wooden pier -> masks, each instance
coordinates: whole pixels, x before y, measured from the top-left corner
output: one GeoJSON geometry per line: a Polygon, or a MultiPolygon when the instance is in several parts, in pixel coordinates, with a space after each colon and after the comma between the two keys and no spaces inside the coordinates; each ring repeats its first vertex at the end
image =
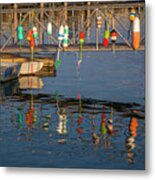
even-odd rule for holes
{"type": "Polygon", "coordinates": [[[39,34],[38,41],[38,46],[35,50],[35,52],[47,51],[54,52],[57,50],[58,44],[58,32],[60,25],[68,24],[69,28],[69,47],[65,51],[79,51],[79,32],[84,30],[85,36],[85,41],[83,47],[83,51],[129,51],[133,50],[132,45],[131,38],[129,14],[133,7],[136,11],[136,12],[140,19],[141,25],[141,37],[140,48],[137,50],[144,50],[145,38],[144,25],[145,27],[145,5],[144,1],[128,1],[124,2],[110,1],[103,2],[83,2],[45,3],[38,3],[4,4],[0,4],[0,52],[6,53],[8,52],[16,53],[29,52],[29,45],[26,40],[26,36],[29,30],[32,26],[36,26],[38,30],[39,34]],[[103,47],[103,32],[105,28],[105,23],[109,23],[108,24],[109,29],[115,28],[118,34],[118,42],[116,42],[115,49],[112,48],[111,42],[107,48],[103,47]],[[22,25],[24,29],[24,40],[19,42],[17,38],[17,29],[18,25],[22,25]],[[102,27],[99,34],[96,25],[96,17],[99,16],[102,18],[102,27]],[[47,23],[51,21],[53,28],[53,32],[51,36],[47,36],[47,23]],[[20,48],[20,42],[23,46],[20,48]]]}

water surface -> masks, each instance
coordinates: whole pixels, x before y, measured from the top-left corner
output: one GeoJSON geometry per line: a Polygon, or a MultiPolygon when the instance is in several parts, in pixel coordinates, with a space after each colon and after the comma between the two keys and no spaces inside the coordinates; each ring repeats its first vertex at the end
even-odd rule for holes
{"type": "Polygon", "coordinates": [[[62,63],[60,67],[57,71],[55,77],[43,77],[36,80],[39,88],[32,88],[32,84],[29,88],[23,88],[19,81],[15,81],[8,84],[2,85],[0,90],[1,96],[0,104],[1,108],[0,131],[0,166],[41,167],[81,168],[122,169],[144,169],[145,165],[145,148],[144,139],[145,133],[144,106],[144,51],[138,52],[87,52],[83,53],[83,61],[78,72],[76,65],[78,58],[77,53],[62,53],[61,56],[62,63]],[[39,85],[41,82],[43,86],[39,85]]]}

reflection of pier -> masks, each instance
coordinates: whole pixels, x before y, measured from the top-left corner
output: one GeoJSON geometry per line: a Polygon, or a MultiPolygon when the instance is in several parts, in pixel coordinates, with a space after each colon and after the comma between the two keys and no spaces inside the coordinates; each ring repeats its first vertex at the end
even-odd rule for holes
{"type": "Polygon", "coordinates": [[[19,48],[14,48],[12,47],[19,44],[17,37],[17,28],[20,23],[24,28],[24,34],[26,35],[30,27],[31,26],[35,25],[39,31],[38,44],[39,42],[40,47],[35,49],[39,51],[43,51],[46,49],[45,45],[53,45],[47,50],[54,51],[55,47],[58,43],[57,34],[58,34],[58,30],[61,24],[69,24],[69,51],[76,51],[77,49],[76,45],[79,44],[78,40],[80,31],[84,31],[86,36],[84,44],[86,44],[82,50],[103,50],[111,50],[111,44],[106,49],[99,45],[103,42],[103,28],[104,30],[107,22],[110,29],[115,28],[118,34],[118,42],[116,42],[116,50],[131,50],[132,46],[131,39],[127,39],[130,32],[130,24],[129,15],[132,8],[134,8],[141,21],[141,42],[140,50],[145,48],[143,45],[145,40],[144,27],[144,14],[145,12],[144,1],[134,1],[118,2],[113,2],[83,2],[73,3],[69,2],[61,3],[40,3],[32,4],[1,4],[1,14],[0,18],[1,26],[0,36],[1,40],[1,51],[7,52],[16,51],[14,52],[23,51],[28,51],[28,45],[25,39],[22,42],[22,44],[27,47],[19,50],[19,48]],[[96,26],[96,20],[97,16],[100,16],[102,20],[102,27],[100,34],[96,26]],[[48,37],[46,28],[48,22],[52,22],[53,31],[52,35],[48,37]]]}

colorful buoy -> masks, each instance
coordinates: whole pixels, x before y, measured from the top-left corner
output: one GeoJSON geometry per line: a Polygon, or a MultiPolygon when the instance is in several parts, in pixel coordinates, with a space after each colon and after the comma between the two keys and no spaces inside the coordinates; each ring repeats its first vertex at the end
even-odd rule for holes
{"type": "Polygon", "coordinates": [[[104,38],[103,43],[104,47],[107,47],[109,43],[110,31],[109,30],[105,30],[104,34],[104,38]]]}
{"type": "Polygon", "coordinates": [[[64,26],[62,24],[59,29],[58,38],[59,41],[62,41],[64,38],[64,26]]]}
{"type": "Polygon", "coordinates": [[[111,42],[114,43],[115,43],[117,39],[117,35],[118,36],[116,31],[115,30],[114,28],[110,33],[111,42]]]}
{"type": "Polygon", "coordinates": [[[80,64],[82,63],[82,46],[84,42],[84,32],[80,32],[79,36],[80,50],[80,58],[77,62],[77,66],[78,72],[80,68],[80,64]]]}
{"type": "Polygon", "coordinates": [[[136,16],[136,12],[135,9],[131,9],[131,11],[129,17],[130,21],[133,22],[134,21],[136,16]]]}
{"type": "Polygon", "coordinates": [[[50,21],[47,25],[47,33],[48,35],[52,35],[52,23],[50,21]]]}
{"type": "Polygon", "coordinates": [[[132,44],[134,49],[137,50],[139,48],[140,44],[140,19],[137,17],[135,17],[135,20],[133,21],[133,25],[132,40],[132,44]]]}
{"type": "Polygon", "coordinates": [[[33,30],[29,30],[26,38],[28,41],[32,41],[31,40],[33,36],[33,30]]]}
{"type": "Polygon", "coordinates": [[[69,28],[66,24],[64,28],[64,33],[63,46],[64,48],[68,47],[68,40],[69,32],[69,28]]]}
{"type": "Polygon", "coordinates": [[[101,28],[102,26],[102,17],[100,16],[98,16],[96,20],[97,28],[101,28]]]}
{"type": "Polygon", "coordinates": [[[33,33],[33,36],[36,40],[38,37],[38,32],[36,27],[34,26],[32,29],[33,33]]]}
{"type": "Polygon", "coordinates": [[[17,29],[17,32],[18,40],[23,40],[24,38],[24,31],[23,26],[19,25],[17,29]]]}

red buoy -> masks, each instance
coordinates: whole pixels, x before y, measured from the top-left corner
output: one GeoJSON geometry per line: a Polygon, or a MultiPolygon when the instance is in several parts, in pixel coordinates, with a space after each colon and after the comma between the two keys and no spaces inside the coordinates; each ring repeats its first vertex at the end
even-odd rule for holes
{"type": "Polygon", "coordinates": [[[110,33],[110,37],[112,42],[115,43],[117,39],[118,34],[117,33],[114,28],[110,33]]]}
{"type": "Polygon", "coordinates": [[[79,39],[84,39],[84,32],[80,32],[79,39]]]}

